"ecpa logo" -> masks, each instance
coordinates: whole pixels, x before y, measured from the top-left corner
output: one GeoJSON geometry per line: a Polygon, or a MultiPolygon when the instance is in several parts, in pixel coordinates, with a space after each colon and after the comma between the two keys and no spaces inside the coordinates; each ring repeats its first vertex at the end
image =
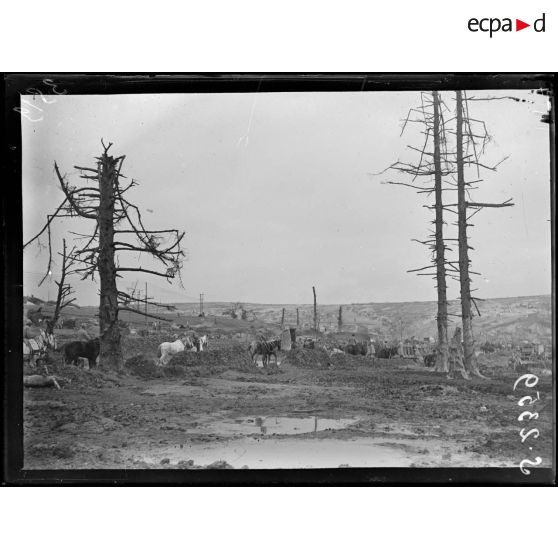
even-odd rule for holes
{"type": "MultiPolygon", "coordinates": [[[[468,29],[472,32],[488,32],[491,39],[493,34],[500,31],[503,32],[510,32],[514,31],[511,18],[484,18],[480,19],[476,18],[471,18],[468,22],[468,29]]],[[[535,32],[545,32],[545,13],[543,13],[541,17],[535,20],[532,26],[535,32]]],[[[532,25],[519,19],[515,19],[515,32],[520,31],[528,27],[532,25]]]]}

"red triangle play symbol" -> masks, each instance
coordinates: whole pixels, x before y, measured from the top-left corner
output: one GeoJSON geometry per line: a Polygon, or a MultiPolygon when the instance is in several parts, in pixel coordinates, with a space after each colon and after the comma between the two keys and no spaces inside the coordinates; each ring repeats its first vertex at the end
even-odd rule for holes
{"type": "Polygon", "coordinates": [[[516,19],[516,31],[519,31],[526,28],[530,26],[531,25],[522,21],[523,20],[516,19]]]}

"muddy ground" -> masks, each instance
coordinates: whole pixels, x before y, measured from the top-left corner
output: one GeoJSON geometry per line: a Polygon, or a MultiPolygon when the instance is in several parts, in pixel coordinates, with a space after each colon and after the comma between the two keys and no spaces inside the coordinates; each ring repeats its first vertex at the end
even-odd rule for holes
{"type": "Polygon", "coordinates": [[[365,357],[341,355],[328,356],[320,351],[298,350],[280,357],[280,366],[271,365],[266,369],[252,366],[242,345],[215,343],[207,353],[178,355],[166,368],[153,365],[157,339],[127,339],[125,349],[127,366],[124,374],[62,366],[59,355],[54,354],[48,370],[58,378],[61,388],[26,388],[24,394],[24,429],[25,469],[134,468],[170,468],[411,467],[516,467],[523,458],[540,456],[547,467],[551,465],[552,439],[552,378],[536,367],[532,370],[540,379],[535,388],[518,387],[514,392],[513,385],[520,373],[509,368],[505,354],[481,362],[488,379],[448,380],[421,365],[399,359],[374,361],[365,357]],[[525,395],[535,395],[538,390],[541,399],[532,406],[519,407],[518,402],[525,395]],[[537,419],[517,421],[521,412],[528,409],[539,414],[537,419]],[[519,431],[525,427],[539,429],[522,443],[519,431]]]}

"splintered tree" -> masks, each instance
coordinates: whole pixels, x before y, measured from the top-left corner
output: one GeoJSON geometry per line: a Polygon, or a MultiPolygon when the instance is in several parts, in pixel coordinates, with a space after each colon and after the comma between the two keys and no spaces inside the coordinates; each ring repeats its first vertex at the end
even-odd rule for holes
{"type": "Polygon", "coordinates": [[[128,311],[157,318],[130,306],[134,302],[144,302],[118,289],[117,280],[124,272],[140,272],[165,277],[169,282],[178,275],[180,281],[180,271],[184,255],[181,244],[184,233],[175,229],[151,230],[145,228],[139,208],[128,200],[124,195],[137,184],[133,179],[127,186],[120,185],[120,179],[125,178],[121,171],[126,156],[113,157],[108,153],[112,144],[105,145],[101,139],[103,151],[100,157],[96,157],[96,168],[74,166],[81,173],[80,178],[96,181],[94,185],[72,186],[61,172],[56,161],[54,167],[64,198],[56,210],[51,214],[42,230],[24,245],[24,249],[47,231],[49,243],[49,255],[48,270],[52,265],[51,238],[51,224],[54,219],[67,217],[90,220],[94,226],[91,234],[81,235],[83,245],[72,252],[70,260],[77,264],[75,272],[80,274],[82,279],[100,277],[100,297],[99,314],[101,349],[100,354],[101,362],[108,368],[119,370],[122,365],[121,338],[118,323],[119,311],[128,311]],[[126,253],[139,255],[148,254],[164,267],[164,271],[120,263],[117,254],[125,258],[126,253]]]}
{"type": "Polygon", "coordinates": [[[342,306],[339,306],[338,319],[338,332],[341,332],[343,328],[343,323],[342,306]]]}
{"type": "Polygon", "coordinates": [[[481,377],[475,353],[475,343],[472,324],[472,304],[480,317],[480,312],[476,303],[478,299],[472,296],[471,263],[469,252],[472,248],[469,244],[468,228],[472,226],[470,219],[485,207],[497,208],[514,206],[510,199],[500,203],[480,203],[472,201],[470,197],[470,191],[476,188],[473,184],[480,182],[480,168],[494,171],[501,162],[492,167],[481,163],[479,159],[490,139],[484,122],[470,117],[465,91],[457,90],[456,95],[456,158],[455,162],[457,171],[457,215],[459,258],[459,271],[461,312],[463,335],[463,344],[464,366],[466,376],[471,374],[481,377]],[[465,181],[465,166],[474,166],[477,171],[477,181],[465,181]],[[469,214],[468,209],[474,210],[469,214]]]}
{"type": "Polygon", "coordinates": [[[433,156],[435,187],[435,236],[434,249],[436,269],[436,279],[438,298],[437,326],[438,332],[438,353],[436,363],[436,369],[440,372],[447,372],[448,366],[447,320],[448,316],[447,305],[447,294],[445,256],[446,247],[444,242],[443,231],[444,220],[443,215],[442,182],[441,143],[440,137],[441,133],[441,105],[439,93],[433,90],[432,95],[433,117],[433,130],[434,152],[433,156]]]}
{"type": "Polygon", "coordinates": [[[421,132],[425,137],[422,147],[407,146],[420,154],[418,163],[407,163],[398,161],[387,168],[410,176],[410,182],[387,181],[386,184],[402,185],[417,190],[418,194],[429,196],[434,195],[434,204],[423,206],[434,211],[433,230],[426,240],[413,240],[428,247],[431,252],[431,265],[408,271],[421,275],[432,276],[436,283],[438,305],[436,318],[438,335],[436,357],[436,371],[447,374],[449,370],[447,285],[446,276],[453,273],[446,258],[446,245],[443,232],[444,226],[444,211],[447,209],[443,201],[443,191],[450,189],[446,182],[452,171],[448,158],[444,112],[447,108],[436,90],[429,94],[421,92],[421,105],[417,108],[410,109],[402,129],[401,135],[410,121],[422,124],[421,132]],[[415,183],[418,178],[424,180],[423,184],[415,183]]]}
{"type": "MultiPolygon", "coordinates": [[[[47,320],[47,324],[46,329],[47,333],[52,334],[55,326],[59,320],[63,309],[71,305],[75,302],[76,298],[69,298],[74,294],[74,289],[67,281],[68,275],[72,274],[72,268],[76,265],[73,258],[75,247],[67,253],[66,240],[63,238],[63,250],[61,254],[62,260],[60,281],[55,281],[57,288],[57,296],[53,315],[51,319],[47,320]]],[[[48,275],[48,270],[47,273],[39,283],[39,287],[48,275]]]]}
{"type": "MultiPolygon", "coordinates": [[[[444,112],[450,112],[437,91],[433,91],[430,96],[421,93],[422,107],[410,110],[403,128],[410,122],[418,122],[424,125],[423,133],[426,137],[422,148],[408,147],[420,153],[418,165],[398,162],[387,168],[412,175],[411,182],[387,182],[415,188],[419,194],[435,195],[434,205],[424,206],[435,212],[434,225],[435,229],[427,240],[414,240],[430,247],[432,251],[432,265],[412,270],[420,275],[431,275],[435,276],[438,299],[438,309],[437,316],[438,340],[436,370],[453,375],[448,362],[448,340],[447,324],[449,315],[461,318],[463,334],[463,365],[459,369],[463,377],[469,379],[471,374],[481,377],[475,357],[475,346],[472,325],[472,306],[480,314],[476,300],[482,300],[472,296],[471,274],[480,274],[470,269],[471,261],[468,252],[474,248],[469,244],[468,228],[472,226],[471,219],[484,208],[512,207],[511,199],[498,203],[482,203],[471,200],[471,191],[478,189],[477,183],[481,182],[480,169],[495,171],[506,158],[492,166],[482,163],[481,158],[490,139],[484,122],[470,116],[465,92],[456,91],[456,103],[455,116],[445,119],[444,112]],[[460,282],[461,314],[450,314],[448,310],[446,277],[460,282]],[[457,214],[457,238],[444,237],[444,212],[457,214]],[[418,176],[434,177],[434,186],[419,186],[414,182],[418,176]],[[442,198],[445,191],[457,192],[457,203],[449,203],[442,198]],[[453,251],[449,245],[457,244],[458,260],[451,260],[446,257],[446,251],[453,251]],[[465,169],[472,168],[477,170],[477,180],[466,180],[465,169]],[[455,135],[454,147],[448,148],[448,134],[455,135]],[[449,123],[455,121],[455,131],[448,128],[449,123]],[[434,268],[435,272],[425,271],[434,268]]],[[[478,98],[472,97],[468,100],[493,100],[497,98],[478,98]]],[[[520,101],[516,97],[497,97],[520,101]]]]}

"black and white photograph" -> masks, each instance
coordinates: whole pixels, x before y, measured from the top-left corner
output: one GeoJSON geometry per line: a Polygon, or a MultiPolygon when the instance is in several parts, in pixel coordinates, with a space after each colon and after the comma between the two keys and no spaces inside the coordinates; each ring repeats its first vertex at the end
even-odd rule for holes
{"type": "Polygon", "coordinates": [[[393,75],[304,76],[300,75],[174,76],[171,88],[151,76],[135,76],[131,88],[120,87],[126,76],[38,75],[12,77],[20,98],[10,117],[18,119],[21,137],[21,248],[21,291],[6,303],[19,308],[12,332],[20,347],[22,414],[22,469],[30,474],[47,469],[52,477],[70,471],[180,471],[183,475],[204,470],[333,471],[396,469],[410,475],[420,470],[493,470],[513,472],[515,482],[527,482],[554,468],[552,217],[554,102],[550,76],[527,74],[509,76],[393,75]]]}

